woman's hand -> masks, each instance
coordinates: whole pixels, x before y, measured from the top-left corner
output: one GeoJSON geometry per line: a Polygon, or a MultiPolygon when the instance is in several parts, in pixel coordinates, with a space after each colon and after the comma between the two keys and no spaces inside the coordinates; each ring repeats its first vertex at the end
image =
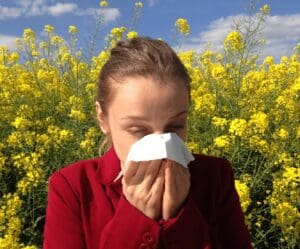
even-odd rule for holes
{"type": "Polygon", "coordinates": [[[174,216],[176,216],[182,205],[187,198],[190,186],[190,174],[188,169],[175,162],[176,161],[167,160],[165,164],[165,188],[163,197],[162,210],[162,216],[164,220],[167,220],[174,216]]]}
{"type": "MultiPolygon", "coordinates": [[[[122,189],[125,196],[128,201],[142,212],[147,216],[152,219],[159,219],[162,214],[162,207],[164,190],[165,182],[165,166],[162,162],[162,160],[153,160],[151,161],[143,161],[141,162],[129,161],[126,166],[126,170],[122,179],[122,189]]],[[[167,204],[166,207],[167,213],[169,213],[169,205],[173,204],[167,194],[166,199],[167,204]]]]}

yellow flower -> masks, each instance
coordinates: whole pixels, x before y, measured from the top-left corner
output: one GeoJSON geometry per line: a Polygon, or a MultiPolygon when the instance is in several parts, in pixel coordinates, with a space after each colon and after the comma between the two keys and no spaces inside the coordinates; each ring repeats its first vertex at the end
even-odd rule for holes
{"type": "Polygon", "coordinates": [[[269,56],[265,57],[265,58],[263,62],[263,64],[272,65],[274,64],[274,61],[272,56],[269,56]]]}
{"type": "Polygon", "coordinates": [[[221,61],[223,59],[223,55],[219,53],[216,55],[216,57],[217,61],[221,61]]]}
{"type": "Polygon", "coordinates": [[[26,42],[26,40],[31,40],[35,39],[35,34],[33,30],[31,29],[24,29],[23,34],[23,38],[26,42]]]}
{"type": "Polygon", "coordinates": [[[64,40],[60,36],[54,35],[56,36],[52,36],[50,40],[50,43],[54,45],[58,45],[62,44],[64,40]]]}
{"type": "Polygon", "coordinates": [[[242,182],[239,180],[235,180],[235,187],[238,193],[241,205],[243,212],[246,212],[249,205],[250,205],[251,201],[250,196],[250,192],[248,187],[246,183],[242,182]]]}
{"type": "Polygon", "coordinates": [[[82,111],[78,110],[72,108],[70,114],[68,116],[75,119],[79,121],[84,121],[86,118],[85,112],[84,114],[82,111]]]}
{"type": "Polygon", "coordinates": [[[238,51],[244,48],[245,45],[244,44],[242,35],[237,31],[232,31],[227,35],[225,39],[224,44],[225,49],[234,51],[238,51]]]}
{"type": "Polygon", "coordinates": [[[108,6],[108,2],[106,1],[100,1],[99,6],[102,7],[107,7],[108,6]]]}
{"type": "Polygon", "coordinates": [[[231,133],[237,136],[243,137],[242,136],[244,135],[247,128],[247,124],[246,120],[242,119],[233,119],[230,124],[229,131],[229,133],[231,133]]]}
{"type": "Polygon", "coordinates": [[[260,8],[260,11],[264,14],[269,14],[270,12],[270,6],[266,4],[260,8]]]}
{"type": "Polygon", "coordinates": [[[8,61],[8,63],[14,63],[18,61],[19,59],[19,54],[16,52],[12,52],[14,53],[9,54],[8,61]]]}
{"type": "Polygon", "coordinates": [[[185,66],[189,65],[187,66],[191,67],[194,59],[195,51],[191,50],[187,50],[187,51],[180,52],[178,55],[180,59],[185,65],[185,66]]]}
{"type": "Polygon", "coordinates": [[[268,128],[269,120],[268,122],[268,117],[265,113],[261,112],[258,112],[254,114],[250,117],[249,124],[249,126],[252,127],[252,128],[255,133],[259,133],[263,134],[266,130],[268,128]]]}
{"type": "Polygon", "coordinates": [[[283,140],[286,140],[289,134],[287,130],[283,128],[280,128],[276,133],[279,138],[283,140]]]}
{"type": "Polygon", "coordinates": [[[228,148],[230,144],[230,140],[228,136],[224,135],[217,137],[214,139],[214,143],[216,147],[223,148],[228,148]]]}
{"type": "Polygon", "coordinates": [[[225,118],[221,118],[221,117],[214,116],[212,119],[212,124],[217,127],[221,127],[219,128],[224,129],[226,126],[228,122],[225,118]]]}
{"type": "Polygon", "coordinates": [[[224,67],[220,64],[216,64],[212,69],[211,74],[212,72],[212,77],[217,80],[219,80],[223,79],[226,75],[226,71],[224,67]]]}
{"type": "Polygon", "coordinates": [[[300,126],[296,128],[296,136],[299,140],[300,137],[300,126]]]}
{"type": "Polygon", "coordinates": [[[252,135],[251,137],[250,135],[249,142],[250,146],[254,149],[259,151],[260,152],[264,154],[268,152],[269,152],[269,146],[268,142],[264,139],[263,140],[260,136],[256,135],[252,135]]]}
{"type": "Polygon", "coordinates": [[[31,123],[28,119],[21,117],[16,117],[14,121],[13,120],[12,125],[16,128],[21,130],[26,128],[31,125],[31,123]]]}
{"type": "Polygon", "coordinates": [[[74,34],[78,33],[78,30],[76,26],[72,25],[70,26],[69,27],[69,33],[74,34]]]}
{"type": "Polygon", "coordinates": [[[131,31],[127,33],[127,39],[132,39],[138,37],[138,33],[134,31],[131,31]]]}
{"type": "Polygon", "coordinates": [[[4,169],[6,160],[7,158],[3,156],[0,156],[0,172],[4,169]]]}
{"type": "Polygon", "coordinates": [[[199,146],[196,142],[192,141],[191,141],[187,143],[187,147],[190,148],[188,149],[194,153],[199,153],[199,146]]]}
{"type": "Polygon", "coordinates": [[[194,101],[195,101],[195,110],[200,112],[204,112],[210,114],[214,112],[215,108],[215,106],[216,98],[214,94],[213,94],[208,93],[201,96],[197,96],[194,101]]]}
{"type": "Polygon", "coordinates": [[[36,246],[26,246],[24,247],[20,248],[22,249],[38,249],[38,247],[36,246]]]}
{"type": "Polygon", "coordinates": [[[44,41],[43,41],[39,43],[39,48],[43,49],[48,47],[48,43],[44,41]]]}
{"type": "Polygon", "coordinates": [[[55,29],[53,26],[49,25],[45,25],[44,27],[44,31],[48,33],[53,33],[55,29]]]}
{"type": "Polygon", "coordinates": [[[190,34],[190,27],[186,19],[180,18],[178,18],[175,23],[175,27],[177,28],[177,32],[183,34],[183,35],[187,35],[190,34]]]}
{"type": "Polygon", "coordinates": [[[139,1],[140,2],[136,2],[135,5],[136,8],[143,8],[143,3],[139,1]]]}
{"type": "Polygon", "coordinates": [[[109,36],[112,38],[117,40],[117,41],[122,39],[123,35],[123,34],[126,30],[126,27],[122,26],[120,27],[116,27],[111,29],[109,36]]]}

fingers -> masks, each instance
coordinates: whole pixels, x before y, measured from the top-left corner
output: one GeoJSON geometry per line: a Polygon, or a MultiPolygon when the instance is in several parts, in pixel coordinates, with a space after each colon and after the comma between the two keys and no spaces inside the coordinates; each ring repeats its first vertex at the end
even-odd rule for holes
{"type": "Polygon", "coordinates": [[[184,167],[176,162],[168,159],[165,165],[166,169],[165,179],[166,183],[165,189],[166,187],[166,191],[170,191],[176,194],[178,190],[179,191],[181,186],[185,185],[189,180],[190,176],[189,171],[189,169],[184,167]]]}
{"type": "Polygon", "coordinates": [[[183,202],[188,194],[190,186],[189,169],[184,167],[176,162],[169,159],[165,165],[165,187],[163,201],[162,214],[164,220],[168,220],[170,217],[174,217],[177,213],[183,202]]]}
{"type": "Polygon", "coordinates": [[[145,173],[145,177],[144,180],[143,185],[145,189],[145,190],[149,190],[153,184],[153,183],[156,179],[159,173],[161,166],[162,160],[158,159],[160,160],[156,160],[148,161],[148,165],[145,173]]]}
{"type": "Polygon", "coordinates": [[[142,183],[145,189],[149,189],[152,185],[156,178],[160,168],[161,160],[154,160],[150,161],[140,161],[142,162],[128,161],[126,164],[124,175],[124,181],[129,185],[136,185],[142,183]]]}
{"type": "Polygon", "coordinates": [[[124,166],[124,180],[127,182],[129,182],[132,177],[133,176],[134,176],[139,168],[139,162],[131,161],[127,161],[124,166]]]}
{"type": "Polygon", "coordinates": [[[122,183],[122,189],[127,200],[141,211],[147,216],[153,219],[157,219],[161,215],[163,194],[164,192],[164,167],[162,167],[162,160],[151,160],[153,161],[131,162],[129,160],[128,168],[124,174],[124,177],[122,183]]]}
{"type": "Polygon", "coordinates": [[[171,161],[169,160],[167,160],[165,164],[165,191],[168,193],[172,193],[170,192],[175,190],[173,189],[177,187],[176,186],[174,176],[174,168],[171,161]]]}
{"type": "Polygon", "coordinates": [[[152,185],[152,189],[153,193],[157,193],[158,198],[161,199],[163,195],[164,190],[165,176],[165,168],[164,164],[161,163],[158,173],[155,179],[155,183],[152,185]],[[160,193],[160,198],[159,196],[160,193]]]}

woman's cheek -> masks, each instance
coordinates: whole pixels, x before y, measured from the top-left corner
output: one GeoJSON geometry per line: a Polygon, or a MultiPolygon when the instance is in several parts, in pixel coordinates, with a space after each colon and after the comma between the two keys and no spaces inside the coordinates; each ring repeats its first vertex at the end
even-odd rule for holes
{"type": "Polygon", "coordinates": [[[115,141],[117,141],[115,145],[115,149],[119,159],[120,159],[121,163],[125,163],[127,156],[129,152],[131,146],[135,141],[133,138],[127,135],[124,135],[117,137],[115,141]]]}

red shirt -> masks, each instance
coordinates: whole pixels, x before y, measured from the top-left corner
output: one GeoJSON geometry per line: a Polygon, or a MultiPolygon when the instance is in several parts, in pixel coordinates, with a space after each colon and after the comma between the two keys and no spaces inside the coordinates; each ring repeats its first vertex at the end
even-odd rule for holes
{"type": "Polygon", "coordinates": [[[188,166],[191,177],[191,187],[187,199],[176,216],[167,221],[159,220],[154,220],[146,216],[134,206],[129,203],[122,192],[121,178],[113,182],[120,171],[120,163],[113,146],[101,157],[76,162],[53,173],[49,179],[48,202],[44,231],[43,249],[158,249],[162,248],[169,249],[247,249],[252,248],[249,233],[246,227],[237,192],[234,186],[234,178],[232,168],[227,160],[215,157],[193,154],[195,158],[188,166]]]}

